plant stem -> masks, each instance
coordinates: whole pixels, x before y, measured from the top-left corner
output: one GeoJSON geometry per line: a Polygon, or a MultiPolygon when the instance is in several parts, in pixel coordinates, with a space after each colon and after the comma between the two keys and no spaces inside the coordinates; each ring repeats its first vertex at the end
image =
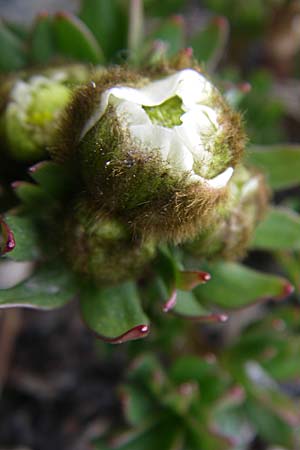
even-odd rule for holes
{"type": "Polygon", "coordinates": [[[139,52],[142,46],[143,39],[144,25],[144,15],[143,0],[130,0],[129,19],[128,45],[129,53],[129,58],[131,62],[136,63],[139,58],[139,52]]]}

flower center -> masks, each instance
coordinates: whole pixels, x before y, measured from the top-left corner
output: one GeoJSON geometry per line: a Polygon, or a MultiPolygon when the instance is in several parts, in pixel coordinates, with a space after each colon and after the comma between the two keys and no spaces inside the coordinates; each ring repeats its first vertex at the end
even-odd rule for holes
{"type": "Polygon", "coordinates": [[[172,128],[182,124],[181,117],[184,113],[184,111],[182,108],[182,100],[178,96],[174,96],[161,104],[157,106],[143,106],[143,108],[147,114],[153,124],[162,126],[168,128],[172,128]]]}

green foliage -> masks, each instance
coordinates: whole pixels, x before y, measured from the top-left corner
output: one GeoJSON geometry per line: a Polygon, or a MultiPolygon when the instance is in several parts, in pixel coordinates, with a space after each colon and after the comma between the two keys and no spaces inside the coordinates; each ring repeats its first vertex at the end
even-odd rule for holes
{"type": "Polygon", "coordinates": [[[72,275],[68,272],[64,266],[55,262],[55,264],[51,263],[46,263],[29,278],[20,284],[7,290],[0,290],[0,307],[4,308],[15,307],[24,307],[45,310],[55,309],[63,306],[67,303],[76,295],[77,291],[76,283],[72,275]]]}
{"type": "Polygon", "coordinates": [[[246,156],[248,162],[262,170],[266,173],[270,187],[276,190],[289,188],[298,185],[300,180],[300,157],[299,159],[300,149],[298,145],[286,145],[269,146],[251,146],[246,156]]]}
{"type": "Polygon", "coordinates": [[[129,339],[137,339],[144,336],[148,333],[148,319],[143,312],[140,305],[138,293],[133,282],[128,282],[115,287],[105,288],[98,288],[87,282],[81,290],[81,310],[83,319],[92,330],[109,342],[119,343],[124,342],[129,339]]]}
{"type": "MultiPolygon", "coordinates": [[[[299,309],[293,306],[259,309],[261,318],[243,327],[237,338],[230,338],[230,325],[222,324],[240,309],[256,305],[269,299],[283,300],[296,288],[296,295],[300,296],[300,219],[298,213],[279,207],[271,207],[259,223],[251,242],[251,249],[267,251],[273,256],[288,280],[279,275],[259,272],[239,262],[191,257],[185,249],[157,241],[158,255],[137,275],[132,273],[128,281],[112,284],[104,282],[96,286],[92,278],[79,279],[64,260],[65,229],[73,248],[85,246],[92,234],[91,221],[87,220],[87,239],[82,239],[74,222],[65,227],[66,215],[75,210],[79,199],[87,195],[85,184],[79,175],[77,155],[73,165],[53,161],[47,152],[47,160],[38,162],[29,169],[30,182],[26,166],[6,157],[4,140],[1,146],[1,165],[14,169],[1,179],[4,189],[0,191],[1,210],[9,210],[0,219],[0,244],[3,266],[9,261],[32,261],[32,274],[24,281],[8,289],[0,289],[0,308],[19,306],[49,310],[61,307],[77,296],[83,321],[94,333],[109,343],[120,343],[147,336],[152,325],[153,333],[138,347],[128,343],[129,354],[141,354],[128,369],[128,376],[121,389],[121,399],[126,423],[121,431],[111,430],[97,442],[97,449],[142,450],[162,449],[171,450],[245,450],[256,435],[271,445],[281,445],[288,449],[297,449],[296,427],[300,427],[299,402],[285,392],[285,385],[292,385],[299,376],[299,309]],[[217,336],[219,345],[215,345],[209,336],[210,332],[217,336]],[[16,178],[20,181],[13,182],[14,198],[9,183],[16,178]]],[[[159,18],[139,45],[136,58],[127,59],[128,7],[120,0],[83,0],[78,18],[70,14],[40,15],[30,29],[26,30],[4,22],[0,22],[0,69],[4,74],[35,65],[68,61],[85,62],[88,74],[92,66],[122,59],[139,67],[144,63],[156,70],[158,61],[168,67],[171,58],[192,63],[191,52],[183,49],[192,46],[195,58],[211,73],[223,57],[230,27],[224,17],[208,19],[191,36],[183,18],[174,14],[182,11],[185,6],[183,0],[169,1],[144,0],[146,14],[159,18]]],[[[254,71],[251,79],[252,91],[232,82],[223,86],[229,103],[243,112],[252,144],[247,151],[243,163],[263,172],[271,189],[278,190],[297,187],[300,181],[300,164],[299,145],[277,144],[286,137],[282,129],[283,107],[272,96],[272,76],[265,72],[254,71]]],[[[242,26],[246,32],[260,29],[272,2],[253,2],[206,0],[217,14],[224,14],[234,23],[234,32],[242,26]]],[[[5,85],[1,107],[5,108],[11,77],[5,85]]],[[[141,244],[135,231],[129,239],[133,247],[141,244]]],[[[97,214],[103,213],[102,202],[97,202],[97,214]]],[[[164,122],[169,119],[169,109],[164,112],[164,122]]],[[[238,74],[228,77],[230,81],[241,78],[238,74]]],[[[121,268],[115,263],[114,271],[118,272],[121,268]]],[[[92,206],[90,214],[96,213],[92,206]]]]}

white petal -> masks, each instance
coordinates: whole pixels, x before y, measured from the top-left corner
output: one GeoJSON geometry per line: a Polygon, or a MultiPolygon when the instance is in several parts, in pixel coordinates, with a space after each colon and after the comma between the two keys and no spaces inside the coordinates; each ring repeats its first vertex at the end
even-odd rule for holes
{"type": "Polygon", "coordinates": [[[124,86],[111,88],[102,94],[101,101],[98,107],[93,114],[84,127],[81,134],[81,138],[94,126],[104,113],[110,101],[111,96],[134,103],[145,106],[157,106],[169,99],[177,95],[183,100],[183,109],[187,110],[197,103],[207,100],[214,88],[211,84],[205,77],[194,70],[190,69],[186,69],[159,80],[157,80],[148,84],[144,87],[138,89],[124,86]]]}
{"type": "Polygon", "coordinates": [[[234,171],[232,167],[229,167],[223,172],[217,176],[211,179],[205,181],[213,188],[218,189],[225,187],[231,178],[233,174],[233,170],[234,171]]]}
{"type": "Polygon", "coordinates": [[[118,99],[119,104],[116,105],[116,113],[119,118],[121,122],[124,121],[126,122],[126,126],[137,125],[144,125],[151,126],[152,124],[151,120],[146,112],[140,105],[127,101],[122,100],[121,103],[118,99]]]}
{"type": "Polygon", "coordinates": [[[156,125],[144,125],[132,126],[129,128],[132,136],[140,141],[141,145],[158,151],[163,160],[167,160],[170,149],[171,142],[173,133],[171,129],[166,128],[156,125]]]}
{"type": "Polygon", "coordinates": [[[181,140],[180,141],[174,132],[173,135],[169,153],[168,157],[168,161],[172,166],[174,168],[181,171],[187,171],[192,173],[193,166],[194,162],[194,159],[192,154],[187,147],[183,144],[181,140]]]}

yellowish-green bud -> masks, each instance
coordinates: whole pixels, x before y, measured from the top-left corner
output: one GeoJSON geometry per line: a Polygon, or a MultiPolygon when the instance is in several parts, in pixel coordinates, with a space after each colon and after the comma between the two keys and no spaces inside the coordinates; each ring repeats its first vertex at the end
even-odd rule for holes
{"type": "Polygon", "coordinates": [[[215,216],[212,227],[206,227],[199,232],[195,239],[185,244],[185,248],[191,253],[197,256],[210,259],[219,257],[233,260],[241,258],[245,255],[248,246],[255,229],[267,209],[269,194],[263,175],[259,173],[251,171],[240,165],[236,170],[234,175],[228,185],[229,193],[227,202],[215,210],[215,216]]]}
{"type": "Polygon", "coordinates": [[[185,69],[153,80],[117,69],[108,71],[105,76],[79,91],[69,109],[68,125],[70,130],[65,131],[65,141],[78,159],[85,184],[97,203],[116,212],[144,236],[152,235],[159,239],[180,241],[194,235],[199,226],[209,223],[214,208],[226,197],[227,185],[243,150],[244,138],[239,116],[230,110],[218,90],[200,73],[193,69],[185,69]],[[75,122],[77,136],[74,141],[67,136],[75,122]],[[79,152],[74,152],[76,145],[79,152]]]}
{"type": "Polygon", "coordinates": [[[106,213],[102,211],[96,211],[85,201],[79,202],[66,219],[64,229],[63,244],[64,252],[66,259],[76,273],[83,275],[97,283],[106,284],[112,284],[128,280],[140,275],[150,261],[155,255],[155,246],[152,240],[142,241],[136,237],[134,238],[127,227],[121,221],[111,217],[106,213]]]}
{"type": "Polygon", "coordinates": [[[53,144],[54,137],[57,131],[58,124],[61,113],[72,96],[70,88],[66,86],[62,80],[55,76],[51,78],[40,75],[36,75],[28,79],[28,81],[18,80],[12,86],[5,112],[2,120],[2,124],[6,141],[10,152],[14,158],[22,160],[35,160],[45,155],[47,148],[53,144]]]}

